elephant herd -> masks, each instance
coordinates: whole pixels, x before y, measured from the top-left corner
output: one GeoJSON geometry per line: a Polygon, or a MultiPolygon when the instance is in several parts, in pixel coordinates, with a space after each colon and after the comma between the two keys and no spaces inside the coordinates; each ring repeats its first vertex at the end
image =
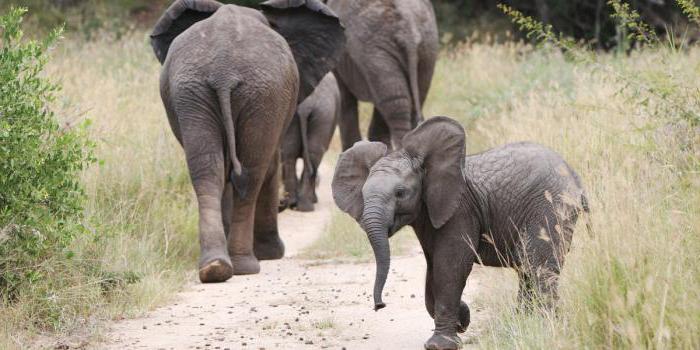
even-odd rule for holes
{"type": "Polygon", "coordinates": [[[435,117],[424,121],[421,110],[429,89],[439,49],[436,20],[430,0],[267,0],[258,10],[206,0],[176,0],[159,19],[150,37],[154,53],[162,65],[160,91],[170,126],[183,149],[198,203],[200,252],[199,277],[202,283],[223,282],[235,275],[259,273],[259,261],[284,257],[284,245],[278,234],[277,215],[282,209],[313,210],[318,167],[338,124],[343,146],[332,181],[333,197],[339,208],[353,217],[367,233],[375,254],[377,270],[374,292],[375,309],[383,308],[382,291],[390,265],[388,238],[407,224],[415,230],[427,261],[425,307],[435,322],[434,335],[424,344],[427,349],[452,349],[461,346],[457,333],[465,331],[469,323],[469,308],[460,298],[473,263],[515,268],[520,278],[519,300],[528,306],[540,299],[550,302],[555,299],[557,281],[579,212],[587,210],[587,200],[578,175],[556,152],[532,143],[510,144],[475,155],[465,156],[466,135],[460,125],[448,117],[435,117]],[[361,141],[358,118],[358,101],[372,102],[374,108],[368,133],[369,141],[361,141]],[[301,179],[297,178],[296,161],[302,157],[304,166],[301,179]],[[279,199],[280,169],[285,196],[279,199]]]}

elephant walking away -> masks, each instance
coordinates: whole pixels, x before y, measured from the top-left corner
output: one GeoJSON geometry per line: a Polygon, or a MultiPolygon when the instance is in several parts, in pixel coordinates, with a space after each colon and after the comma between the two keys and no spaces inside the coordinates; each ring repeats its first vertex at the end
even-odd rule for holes
{"type": "Polygon", "coordinates": [[[334,72],[339,81],[342,103],[342,110],[339,124],[344,151],[361,139],[358,117],[358,101],[371,102],[374,106],[368,137],[372,141],[381,141],[389,147],[401,148],[402,137],[422,120],[422,107],[429,90],[439,49],[438,32],[433,6],[429,0],[328,0],[327,4],[340,18],[346,29],[346,50],[334,72]]]}
{"type": "Polygon", "coordinates": [[[389,153],[384,143],[363,141],[357,143],[339,157],[332,184],[333,196],[337,205],[356,220],[367,233],[376,258],[377,272],[374,290],[375,309],[383,308],[382,291],[389,270],[390,258],[388,238],[405,225],[410,225],[416,233],[427,261],[425,296],[426,309],[435,322],[434,334],[425,345],[427,349],[455,349],[461,345],[457,332],[464,332],[469,324],[469,307],[460,299],[473,263],[489,266],[515,268],[520,278],[519,300],[526,306],[536,302],[552,303],[556,298],[557,283],[566,253],[569,249],[578,215],[589,207],[578,175],[557,153],[541,145],[526,142],[510,144],[465,157],[465,132],[458,123],[446,117],[436,117],[426,121],[404,137],[402,149],[389,153]]]}
{"type": "Polygon", "coordinates": [[[224,5],[212,0],[176,0],[165,12],[157,23],[151,36],[151,43],[157,58],[162,64],[160,92],[172,131],[184,150],[199,209],[199,240],[200,246],[199,277],[202,282],[222,282],[237,274],[255,274],[261,269],[258,260],[281,258],[285,251],[277,230],[279,142],[298,104],[306,98],[325,75],[336,65],[344,46],[344,31],[337,17],[318,0],[270,0],[261,4],[261,11],[233,5],[224,5]]]}
{"type": "Polygon", "coordinates": [[[333,136],[340,109],[340,95],[336,79],[330,72],[319,84],[311,95],[298,106],[297,111],[285,134],[281,147],[282,169],[282,174],[285,196],[280,203],[280,211],[290,207],[303,212],[313,211],[317,198],[315,190],[318,178],[318,168],[333,136]],[[297,162],[299,158],[303,159],[303,171],[299,180],[297,176],[297,162]]]}

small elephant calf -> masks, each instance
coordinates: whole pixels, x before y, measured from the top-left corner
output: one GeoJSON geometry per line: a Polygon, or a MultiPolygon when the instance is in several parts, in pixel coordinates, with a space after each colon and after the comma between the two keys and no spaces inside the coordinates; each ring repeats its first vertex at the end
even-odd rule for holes
{"type": "Polygon", "coordinates": [[[531,143],[514,143],[465,157],[465,132],[458,123],[446,117],[435,117],[424,122],[404,137],[402,149],[389,153],[382,142],[359,142],[340,155],[332,185],[334,200],[339,207],[358,221],[369,237],[376,258],[377,272],[374,289],[375,309],[383,308],[382,291],[389,270],[390,258],[388,238],[405,225],[412,226],[421,244],[427,263],[425,294],[426,309],[435,322],[434,334],[425,345],[427,349],[455,349],[461,345],[457,332],[464,332],[469,324],[469,308],[461,299],[466,280],[474,264],[516,268],[520,279],[519,299],[527,305],[537,300],[552,301],[556,298],[557,279],[572,239],[573,230],[580,210],[587,210],[587,200],[578,175],[558,154],[543,146],[531,143]],[[538,294],[544,299],[532,299],[538,294]]]}
{"type": "Polygon", "coordinates": [[[293,119],[284,136],[281,147],[282,173],[285,195],[280,204],[279,212],[292,207],[303,212],[313,211],[317,198],[315,189],[318,176],[317,172],[323,156],[328,148],[334,132],[340,109],[340,93],[336,79],[332,73],[328,73],[319,84],[311,95],[299,105],[293,119]],[[298,180],[296,168],[298,158],[303,159],[304,163],[301,179],[298,180]]]}

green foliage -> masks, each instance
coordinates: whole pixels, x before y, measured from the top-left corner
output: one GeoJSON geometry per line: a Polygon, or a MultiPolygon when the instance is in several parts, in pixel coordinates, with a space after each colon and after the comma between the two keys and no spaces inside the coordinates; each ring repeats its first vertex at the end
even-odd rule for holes
{"type": "Polygon", "coordinates": [[[518,25],[518,28],[526,33],[527,38],[533,39],[537,43],[554,43],[566,50],[573,50],[576,46],[576,42],[571,38],[559,33],[560,34],[555,33],[552,25],[547,25],[529,16],[524,15],[523,13],[507,5],[499,4],[498,7],[503,13],[510,17],[514,24],[518,25]]]}
{"type": "MultiPolygon", "coordinates": [[[[505,5],[498,6],[519,28],[525,32],[528,38],[532,38],[539,44],[548,44],[563,50],[569,58],[583,64],[590,65],[609,73],[612,79],[621,84],[620,93],[626,92],[633,96],[639,104],[646,106],[653,106],[654,116],[663,117],[673,116],[678,120],[686,122],[693,126],[700,125],[700,115],[697,110],[697,103],[691,106],[686,101],[698,101],[692,98],[692,94],[697,93],[686,87],[684,83],[672,80],[670,76],[658,75],[651,77],[640,76],[637,72],[632,73],[622,72],[607,64],[601,64],[597,58],[596,53],[585,46],[579,45],[571,38],[560,34],[555,34],[552,27],[544,24],[505,5]]],[[[676,48],[674,42],[667,45],[644,23],[640,20],[640,16],[619,0],[610,0],[609,4],[614,10],[612,16],[617,22],[622,34],[620,41],[623,45],[618,46],[618,52],[625,53],[629,51],[629,42],[635,42],[658,49],[668,48],[667,53],[672,55],[676,48]]],[[[670,57],[665,54],[664,59],[670,57]]],[[[694,10],[690,9],[691,16],[694,10]]]]}
{"type": "Polygon", "coordinates": [[[93,161],[92,150],[93,145],[85,136],[86,123],[75,126],[68,124],[61,126],[49,106],[59,88],[41,75],[47,60],[47,50],[60,36],[62,30],[55,30],[43,41],[23,41],[21,24],[25,9],[14,8],[0,18],[0,25],[2,42],[0,48],[0,175],[0,263],[0,293],[6,297],[13,298],[19,289],[44,277],[43,262],[56,254],[64,254],[70,257],[71,252],[64,250],[76,235],[84,233],[85,229],[80,222],[85,198],[80,181],[80,172],[93,161]]]}
{"type": "Polygon", "coordinates": [[[608,4],[613,10],[611,17],[616,21],[618,30],[618,43],[623,44],[618,46],[619,50],[624,50],[628,49],[628,42],[637,42],[645,44],[655,44],[659,42],[659,39],[654,31],[650,27],[650,26],[642,21],[641,17],[637,11],[630,9],[630,5],[619,0],[609,0],[608,4]]]}
{"type": "Polygon", "coordinates": [[[696,6],[693,0],[676,0],[676,1],[683,12],[688,18],[696,24],[700,26],[700,7],[696,6]]]}

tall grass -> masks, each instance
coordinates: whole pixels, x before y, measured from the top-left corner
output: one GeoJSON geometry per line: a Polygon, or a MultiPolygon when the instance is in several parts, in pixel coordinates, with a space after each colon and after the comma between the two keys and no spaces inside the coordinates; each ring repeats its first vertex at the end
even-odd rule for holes
{"type": "MultiPolygon", "coordinates": [[[[588,63],[577,63],[557,53],[518,44],[466,44],[441,55],[424,115],[447,115],[459,119],[467,128],[470,153],[512,141],[533,140],[559,151],[582,176],[590,198],[592,235],[579,225],[563,271],[558,313],[513,314],[514,300],[480,300],[500,311],[480,339],[484,348],[610,348],[617,347],[700,348],[700,217],[700,163],[698,125],[695,118],[700,112],[700,48],[678,51],[649,49],[626,56],[603,55],[588,63]]],[[[92,138],[96,140],[99,163],[83,174],[88,196],[87,223],[92,233],[73,242],[74,259],[57,263],[55,274],[21,299],[59,308],[62,316],[48,327],[41,325],[42,312],[35,304],[18,302],[0,312],[0,348],[21,347],[36,332],[99,334],[99,320],[135,315],[164,302],[191,277],[197,254],[196,207],[180,147],[170,133],[158,93],[158,65],[149,50],[145,34],[135,33],[117,40],[103,39],[87,44],[67,39],[55,52],[47,73],[64,84],[63,95],[55,106],[68,123],[76,123],[84,117],[92,119],[92,138]]],[[[359,247],[353,255],[366,258],[372,256],[364,234],[354,230],[353,245],[333,240],[312,247],[313,259],[345,254],[348,246],[359,247]]],[[[333,227],[357,227],[351,218],[335,213],[333,227]]]]}
{"type": "Polygon", "coordinates": [[[700,50],[694,47],[686,52],[663,49],[649,49],[626,56],[602,55],[587,63],[576,63],[560,54],[516,45],[497,46],[463,45],[439,63],[426,114],[443,114],[456,117],[468,127],[468,141],[471,152],[510,142],[530,140],[544,144],[561,153],[583,178],[591,202],[590,235],[580,223],[561,278],[561,297],[556,315],[544,311],[532,314],[514,313],[515,301],[490,300],[484,301],[499,310],[499,316],[491,320],[480,346],[486,348],[700,348],[700,135],[696,118],[700,113],[700,50]]]}
{"type": "Polygon", "coordinates": [[[85,115],[93,120],[93,136],[100,143],[97,152],[101,164],[85,174],[89,197],[88,214],[98,236],[94,242],[82,242],[90,250],[94,249],[98,263],[112,271],[133,272],[141,278],[125,296],[124,303],[147,307],[160,301],[179,286],[185,271],[193,267],[197,250],[196,227],[196,207],[181,148],[169,129],[158,91],[159,65],[148,48],[146,36],[140,32],[120,40],[90,43],[68,42],[58,54],[50,73],[62,78],[67,105],[81,108],[74,115],[85,115]]]}
{"type": "Polygon", "coordinates": [[[97,143],[96,155],[100,162],[83,174],[88,200],[85,216],[91,233],[74,241],[70,248],[76,254],[72,259],[56,262],[54,273],[0,313],[0,348],[25,347],[33,334],[45,332],[91,337],[99,333],[100,320],[139,314],[165,301],[190,278],[197,252],[196,225],[196,207],[180,147],[169,130],[158,92],[159,66],[148,48],[146,35],[139,33],[117,40],[105,39],[85,44],[78,40],[65,40],[54,52],[46,73],[63,84],[62,97],[55,102],[55,108],[66,124],[73,125],[85,118],[92,119],[91,136],[97,143]],[[40,310],[45,306],[59,309],[60,318],[47,325],[40,310]]]}

